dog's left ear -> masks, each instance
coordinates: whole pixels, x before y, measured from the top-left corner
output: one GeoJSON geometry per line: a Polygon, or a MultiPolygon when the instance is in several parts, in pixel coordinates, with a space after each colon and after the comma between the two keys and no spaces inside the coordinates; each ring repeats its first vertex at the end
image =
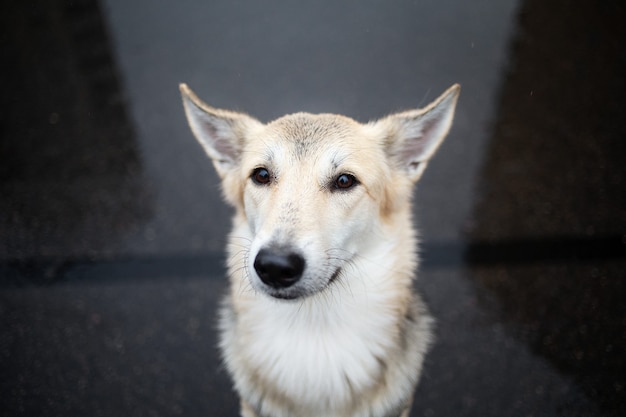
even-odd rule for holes
{"type": "Polygon", "coordinates": [[[451,126],[457,101],[460,91],[460,85],[456,83],[433,102],[423,109],[411,110],[391,115],[377,122],[376,125],[382,127],[386,136],[386,143],[387,153],[400,168],[404,170],[412,181],[417,181],[421,176],[429,160],[433,155],[447,134],[451,126]]]}
{"type": "Polygon", "coordinates": [[[263,125],[259,121],[245,114],[211,107],[205,103],[185,84],[180,84],[180,89],[188,122],[194,135],[212,161],[220,177],[224,180],[232,169],[238,165],[247,135],[256,128],[263,125]]]}

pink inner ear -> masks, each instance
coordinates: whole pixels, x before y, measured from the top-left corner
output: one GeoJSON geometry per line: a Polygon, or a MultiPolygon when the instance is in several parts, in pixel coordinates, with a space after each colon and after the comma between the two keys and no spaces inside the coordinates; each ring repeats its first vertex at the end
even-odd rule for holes
{"type": "Polygon", "coordinates": [[[420,175],[426,165],[425,164],[432,156],[447,134],[451,124],[460,86],[454,85],[430,105],[424,109],[404,112],[391,116],[390,121],[395,126],[396,144],[392,148],[396,158],[414,175],[420,175]]]}
{"type": "Polygon", "coordinates": [[[435,109],[427,113],[405,121],[404,126],[404,131],[405,137],[400,150],[400,156],[410,169],[415,169],[420,163],[425,162],[430,158],[445,135],[446,123],[445,118],[446,114],[435,109]]]}
{"type": "Polygon", "coordinates": [[[227,120],[215,116],[206,112],[190,100],[188,108],[191,112],[190,124],[192,125],[192,129],[197,129],[195,132],[197,138],[210,156],[219,162],[233,162],[237,160],[239,151],[237,145],[234,141],[236,140],[231,123],[227,120]]]}
{"type": "Polygon", "coordinates": [[[426,121],[422,122],[416,120],[412,120],[405,125],[405,127],[408,134],[404,139],[401,146],[399,157],[412,168],[416,167],[426,155],[429,148],[429,139],[432,135],[433,127],[435,123],[426,121]]]}
{"type": "Polygon", "coordinates": [[[208,120],[202,123],[202,127],[204,135],[204,140],[211,141],[208,145],[213,147],[220,156],[222,161],[234,161],[237,159],[238,149],[236,145],[232,143],[233,137],[229,137],[228,134],[218,127],[218,124],[228,125],[228,129],[230,129],[229,123],[222,120],[217,121],[215,120],[208,120]]]}
{"type": "Polygon", "coordinates": [[[429,158],[433,147],[436,146],[440,139],[440,120],[436,117],[426,117],[421,124],[422,132],[421,136],[417,141],[419,144],[417,148],[419,157],[420,159],[429,158]]]}

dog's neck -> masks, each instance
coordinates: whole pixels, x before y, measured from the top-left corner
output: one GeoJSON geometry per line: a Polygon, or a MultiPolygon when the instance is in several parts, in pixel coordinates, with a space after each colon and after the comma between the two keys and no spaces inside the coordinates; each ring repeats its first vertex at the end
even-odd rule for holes
{"type": "MultiPolygon", "coordinates": [[[[353,259],[337,281],[332,283],[325,291],[300,300],[287,301],[274,299],[267,295],[253,290],[249,283],[246,269],[241,267],[246,251],[239,246],[231,246],[231,302],[238,329],[232,341],[238,345],[237,351],[245,361],[254,365],[267,380],[258,382],[275,388],[279,392],[286,390],[301,401],[300,407],[320,408],[319,398],[329,398],[341,405],[349,402],[353,391],[366,392],[373,378],[384,369],[379,362],[400,347],[406,318],[414,296],[410,288],[416,264],[414,231],[408,228],[393,230],[389,224],[374,232],[378,238],[373,245],[353,259]],[[325,364],[319,368],[315,363],[325,364]]],[[[252,238],[245,221],[235,227],[232,238],[252,238]]]]}

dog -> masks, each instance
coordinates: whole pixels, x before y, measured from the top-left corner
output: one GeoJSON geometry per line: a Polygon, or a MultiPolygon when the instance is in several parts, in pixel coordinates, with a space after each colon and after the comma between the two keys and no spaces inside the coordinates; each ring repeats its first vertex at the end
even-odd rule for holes
{"type": "Polygon", "coordinates": [[[460,89],[456,83],[426,108],[401,112],[364,124],[342,115],[295,113],[265,124],[247,114],[214,108],[202,102],[186,84],[179,85],[187,120],[196,139],[211,159],[221,180],[223,197],[235,210],[227,251],[230,289],[220,309],[219,328],[222,359],[240,397],[242,417],[407,417],[426,353],[432,341],[433,320],[412,286],[417,265],[417,238],[412,223],[411,199],[413,186],[450,129],[460,89]]]}

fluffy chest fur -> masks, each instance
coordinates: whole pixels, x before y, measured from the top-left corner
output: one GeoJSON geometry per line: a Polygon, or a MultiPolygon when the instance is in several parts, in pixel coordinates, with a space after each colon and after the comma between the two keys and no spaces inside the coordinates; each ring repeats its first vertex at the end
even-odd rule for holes
{"type": "Polygon", "coordinates": [[[387,410],[400,410],[405,408],[418,377],[422,361],[431,339],[430,326],[431,320],[411,290],[413,259],[411,239],[400,243],[382,242],[353,261],[334,285],[326,291],[300,301],[286,303],[272,299],[251,289],[247,282],[246,269],[241,267],[247,251],[242,251],[239,242],[248,228],[243,224],[232,234],[237,236],[231,246],[231,290],[223,307],[221,319],[221,347],[225,362],[242,397],[259,416],[338,417],[355,416],[393,416],[387,410]]]}
{"type": "Polygon", "coordinates": [[[237,318],[237,335],[236,348],[243,362],[260,381],[265,390],[297,401],[302,408],[333,410],[343,408],[351,402],[355,393],[363,393],[373,389],[380,380],[390,351],[398,337],[399,325],[396,317],[381,310],[380,306],[361,299],[339,305],[320,302],[308,301],[299,306],[276,305],[273,301],[259,302],[240,312],[237,318]]]}

